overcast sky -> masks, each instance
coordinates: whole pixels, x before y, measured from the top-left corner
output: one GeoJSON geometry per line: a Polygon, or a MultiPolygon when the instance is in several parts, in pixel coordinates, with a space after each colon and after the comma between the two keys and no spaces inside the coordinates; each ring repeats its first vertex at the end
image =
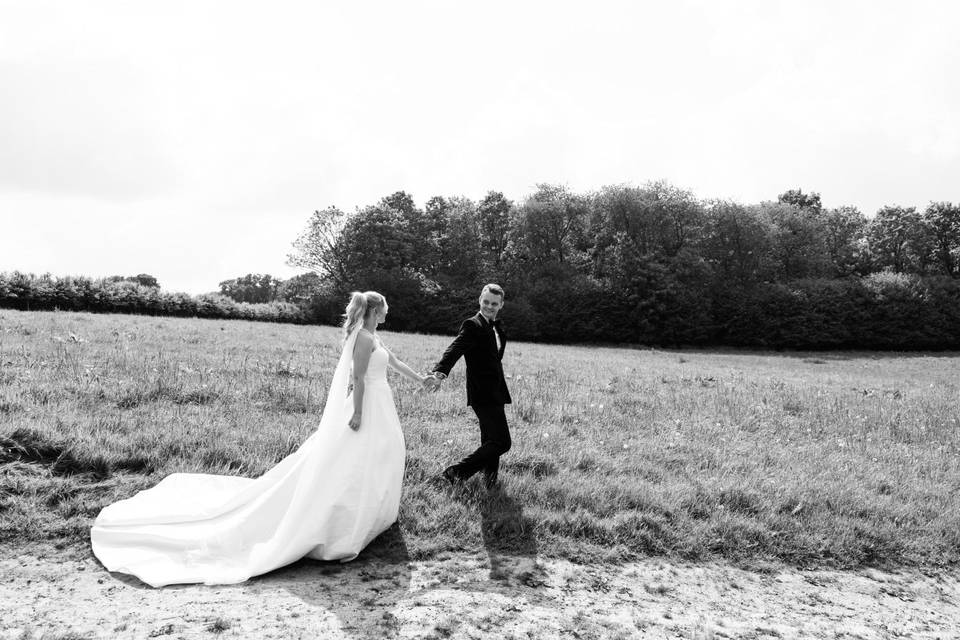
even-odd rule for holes
{"type": "Polygon", "coordinates": [[[519,201],[542,182],[564,184],[576,191],[663,179],[705,198],[731,198],[747,203],[773,199],[789,187],[820,192],[825,206],[855,205],[870,216],[885,203],[925,207],[930,200],[960,201],[960,2],[849,1],[559,2],[220,2],[0,1],[0,269],[96,276],[153,274],[165,289],[196,293],[217,290],[219,281],[252,272],[291,277],[285,256],[313,210],[335,205],[349,212],[404,189],[421,205],[433,195],[480,197],[493,189],[519,201]]]}

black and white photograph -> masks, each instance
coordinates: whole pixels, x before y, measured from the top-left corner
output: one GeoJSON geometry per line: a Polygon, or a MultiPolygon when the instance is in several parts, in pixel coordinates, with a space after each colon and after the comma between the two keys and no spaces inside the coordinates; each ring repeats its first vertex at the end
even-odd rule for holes
{"type": "Polygon", "coordinates": [[[0,0],[0,640],[199,639],[448,640],[868,640],[960,638],[960,6],[945,0],[755,0],[440,2],[0,0]]]}

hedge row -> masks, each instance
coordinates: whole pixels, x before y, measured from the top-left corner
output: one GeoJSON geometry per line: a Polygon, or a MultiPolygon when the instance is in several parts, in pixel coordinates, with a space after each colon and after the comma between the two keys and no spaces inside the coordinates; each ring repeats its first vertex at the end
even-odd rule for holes
{"type": "Polygon", "coordinates": [[[284,302],[274,302],[259,304],[239,303],[221,294],[205,294],[196,296],[175,292],[167,292],[133,282],[67,276],[57,277],[14,272],[0,274],[0,307],[24,310],[64,310],[189,317],[236,319],[293,323],[308,322],[305,312],[295,304],[284,302]]]}
{"type": "Polygon", "coordinates": [[[520,322],[510,321],[511,333],[531,340],[546,339],[552,342],[609,342],[672,346],[732,346],[758,348],[797,349],[960,350],[960,280],[944,277],[922,277],[880,272],[863,278],[794,281],[789,283],[765,283],[747,287],[716,287],[702,289],[661,287],[643,293],[606,291],[590,284],[559,283],[554,291],[544,291],[525,299],[508,300],[504,310],[505,322],[514,310],[520,322]]]}
{"type": "MultiPolygon", "coordinates": [[[[562,343],[619,343],[670,346],[726,346],[804,349],[960,350],[960,280],[944,277],[925,277],[880,272],[861,278],[764,283],[746,287],[705,287],[665,280],[617,292],[588,279],[543,279],[532,290],[507,298],[502,317],[513,339],[562,343]]],[[[80,277],[35,276],[16,272],[0,275],[0,307],[28,310],[69,310],[303,323],[338,324],[346,299],[346,293],[320,292],[301,306],[281,301],[259,304],[239,303],[218,294],[191,296],[127,282],[110,282],[80,277]]],[[[378,286],[391,302],[389,329],[444,334],[454,333],[465,316],[476,311],[477,290],[447,291],[431,294],[391,289],[390,281],[378,286]]]]}

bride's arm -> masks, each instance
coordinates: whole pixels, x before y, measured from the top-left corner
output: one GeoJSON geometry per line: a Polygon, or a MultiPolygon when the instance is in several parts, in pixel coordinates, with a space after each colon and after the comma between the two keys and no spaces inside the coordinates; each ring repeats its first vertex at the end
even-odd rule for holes
{"type": "Polygon", "coordinates": [[[418,384],[422,385],[426,377],[419,374],[410,367],[396,357],[391,351],[387,350],[389,357],[388,365],[392,368],[418,384]]]}
{"type": "Polygon", "coordinates": [[[357,336],[353,353],[353,398],[354,412],[348,424],[351,429],[355,430],[359,429],[362,411],[364,390],[364,376],[368,366],[373,344],[373,337],[362,331],[357,336]]]}

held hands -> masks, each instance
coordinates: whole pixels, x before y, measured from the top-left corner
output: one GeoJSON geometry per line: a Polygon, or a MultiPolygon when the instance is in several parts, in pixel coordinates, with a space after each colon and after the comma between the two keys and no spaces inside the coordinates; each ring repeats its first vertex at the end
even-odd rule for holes
{"type": "Polygon", "coordinates": [[[441,386],[441,382],[442,378],[436,373],[432,373],[423,379],[422,388],[429,391],[434,392],[441,386]]]}

